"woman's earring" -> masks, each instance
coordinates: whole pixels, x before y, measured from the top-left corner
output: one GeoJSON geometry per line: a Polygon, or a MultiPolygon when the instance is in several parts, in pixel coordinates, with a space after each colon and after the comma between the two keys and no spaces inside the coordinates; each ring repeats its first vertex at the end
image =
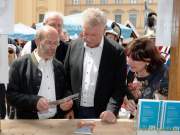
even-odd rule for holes
{"type": "Polygon", "coordinates": [[[145,67],[146,71],[147,69],[149,65],[150,64],[146,64],[145,67]]]}

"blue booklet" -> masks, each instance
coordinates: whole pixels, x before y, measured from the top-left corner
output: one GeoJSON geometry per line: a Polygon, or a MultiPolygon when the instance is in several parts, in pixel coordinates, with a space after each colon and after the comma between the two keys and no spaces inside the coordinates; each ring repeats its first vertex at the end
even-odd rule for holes
{"type": "Polygon", "coordinates": [[[138,114],[138,127],[139,129],[150,130],[156,130],[160,128],[161,119],[162,101],[152,100],[145,99],[141,99],[139,100],[138,109],[139,113],[138,114]]]}
{"type": "Polygon", "coordinates": [[[162,123],[161,122],[162,128],[163,130],[178,131],[180,131],[180,101],[163,101],[163,108],[162,123]]]}

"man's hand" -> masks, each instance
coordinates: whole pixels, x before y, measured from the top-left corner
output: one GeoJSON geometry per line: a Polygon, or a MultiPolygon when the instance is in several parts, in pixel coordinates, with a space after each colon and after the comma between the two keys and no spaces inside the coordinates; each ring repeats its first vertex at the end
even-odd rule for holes
{"type": "Polygon", "coordinates": [[[49,107],[48,100],[47,99],[42,97],[42,98],[39,99],[37,103],[37,110],[40,112],[44,112],[48,111],[49,107]]]}
{"type": "Polygon", "coordinates": [[[105,111],[100,114],[100,119],[105,122],[112,123],[116,123],[116,116],[114,115],[115,114],[110,111],[105,111]]]}
{"type": "Polygon", "coordinates": [[[73,100],[71,99],[69,100],[68,100],[65,102],[61,104],[60,103],[60,107],[63,111],[67,111],[71,109],[73,105],[73,100]]]}
{"type": "Polygon", "coordinates": [[[74,119],[74,111],[72,110],[68,112],[65,116],[66,119],[74,119]]]}

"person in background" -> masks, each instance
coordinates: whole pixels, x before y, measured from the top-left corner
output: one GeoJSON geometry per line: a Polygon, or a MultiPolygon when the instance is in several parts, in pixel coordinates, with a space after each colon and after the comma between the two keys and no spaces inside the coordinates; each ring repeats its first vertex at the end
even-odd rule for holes
{"type": "MultiPolygon", "coordinates": [[[[66,54],[68,46],[66,43],[61,40],[61,36],[63,25],[63,18],[62,14],[61,14],[58,12],[50,11],[52,12],[47,12],[44,17],[43,24],[43,25],[47,25],[53,27],[57,30],[60,40],[60,41],[56,50],[56,52],[55,56],[57,59],[58,60],[62,62],[63,64],[64,62],[64,61],[66,54]]],[[[30,41],[26,44],[21,52],[21,56],[27,54],[31,53],[35,49],[37,45],[36,46],[36,42],[37,41],[34,40],[30,41]]]]}
{"type": "Polygon", "coordinates": [[[147,25],[145,29],[145,36],[150,37],[155,37],[156,32],[157,18],[157,14],[154,12],[150,12],[148,15],[147,21],[147,25]]]}
{"type": "Polygon", "coordinates": [[[127,49],[127,61],[129,68],[129,70],[127,78],[128,89],[127,93],[128,101],[125,101],[126,107],[124,108],[132,113],[136,111],[136,105],[138,101],[138,99],[155,99],[156,92],[157,93],[164,95],[162,96],[167,96],[168,84],[168,78],[167,76],[168,72],[167,68],[164,63],[166,59],[162,56],[160,54],[154,43],[151,39],[147,38],[138,38],[131,42],[128,48],[127,49]]]}
{"type": "Polygon", "coordinates": [[[21,47],[17,45],[18,43],[17,44],[17,39],[14,39],[8,38],[8,44],[13,44],[16,48],[16,55],[17,57],[20,56],[21,47]]]}
{"type": "Polygon", "coordinates": [[[8,61],[9,67],[17,57],[16,52],[16,46],[12,44],[8,44],[8,61]]]}
{"type": "Polygon", "coordinates": [[[112,123],[116,122],[116,117],[119,110],[119,106],[123,101],[126,88],[126,56],[123,48],[116,42],[105,37],[104,34],[105,34],[106,22],[107,20],[105,15],[100,9],[92,8],[88,8],[83,13],[83,24],[82,26],[83,30],[82,37],[72,42],[68,50],[65,61],[65,68],[67,76],[68,86],[70,87],[67,89],[73,93],[80,93],[80,101],[75,101],[73,106],[75,118],[101,118],[101,120],[112,123]]]}
{"type": "Polygon", "coordinates": [[[62,63],[54,58],[57,47],[59,43],[59,35],[57,31],[53,27],[45,26],[37,31],[37,49],[34,50],[32,54],[25,55],[19,58],[13,62],[10,68],[9,79],[9,83],[7,89],[6,98],[7,96],[7,102],[12,106],[16,108],[16,119],[34,119],[59,118],[63,118],[65,111],[69,110],[72,106],[72,100],[68,100],[68,101],[60,105],[54,107],[49,105],[49,102],[52,101],[63,98],[65,95],[66,89],[65,74],[64,69],[62,63]]]}
{"type": "Polygon", "coordinates": [[[114,22],[112,22],[111,27],[114,32],[118,34],[118,38],[117,42],[121,45],[123,45],[123,37],[120,26],[118,23],[114,22]]]}
{"type": "Polygon", "coordinates": [[[118,44],[119,42],[119,38],[118,33],[117,33],[113,30],[106,30],[105,35],[107,37],[117,42],[118,44]]]}
{"type": "MultiPolygon", "coordinates": [[[[17,52],[18,48],[13,44],[8,44],[8,60],[9,70],[11,66],[11,65],[17,58],[17,52]]],[[[15,114],[16,112],[15,108],[11,106],[7,103],[6,102],[7,106],[7,115],[9,119],[14,119],[15,118],[15,114]]]]}

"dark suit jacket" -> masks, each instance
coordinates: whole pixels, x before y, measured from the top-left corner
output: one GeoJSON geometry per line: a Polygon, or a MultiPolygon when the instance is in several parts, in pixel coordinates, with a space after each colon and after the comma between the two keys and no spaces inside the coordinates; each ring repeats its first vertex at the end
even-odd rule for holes
{"type": "MultiPolygon", "coordinates": [[[[17,118],[22,119],[36,119],[38,118],[36,105],[40,97],[41,96],[37,96],[40,86],[42,77],[42,73],[38,68],[38,63],[33,53],[24,56],[16,60],[12,65],[10,69],[9,80],[9,84],[7,90],[7,100],[9,104],[15,107],[17,112],[17,118]]],[[[60,99],[64,97],[65,85],[65,73],[63,65],[58,60],[54,59],[53,60],[53,65],[54,71],[55,83],[56,99],[60,99]]],[[[57,111],[57,118],[59,118],[63,117],[63,113],[58,106],[57,111]]]]}
{"type": "MultiPolygon", "coordinates": [[[[106,38],[104,38],[104,44],[100,63],[95,92],[94,103],[95,110],[97,119],[99,117],[100,113],[106,110],[111,110],[116,116],[122,103],[126,88],[126,57],[124,51],[124,50],[120,45],[113,41],[106,38]]],[[[84,50],[84,43],[82,39],[78,39],[75,41],[69,46],[65,61],[65,68],[67,76],[68,84],[68,89],[73,93],[81,92],[82,86],[83,61],[85,48],[84,50]]],[[[75,117],[77,114],[80,103],[79,101],[76,101],[74,104],[75,117]]]]}
{"type": "Polygon", "coordinates": [[[65,42],[61,41],[60,42],[60,43],[56,50],[56,56],[55,54],[56,59],[62,62],[63,64],[64,62],[64,61],[68,47],[68,46],[65,42]]]}

